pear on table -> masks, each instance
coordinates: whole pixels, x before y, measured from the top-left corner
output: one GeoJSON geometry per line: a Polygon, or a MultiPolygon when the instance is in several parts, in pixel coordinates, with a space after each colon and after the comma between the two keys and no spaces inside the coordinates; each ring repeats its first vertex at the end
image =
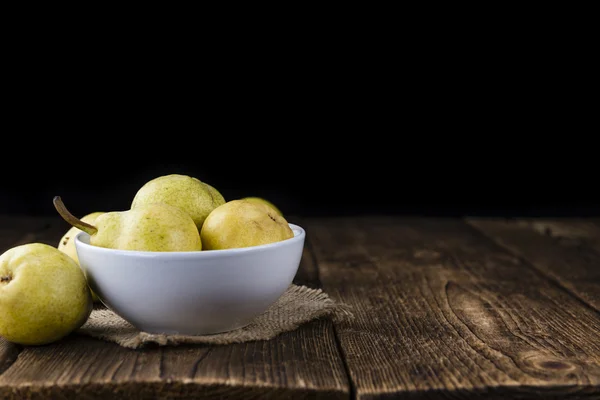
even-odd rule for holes
{"type": "Polygon", "coordinates": [[[93,304],[92,296],[83,272],[77,263],[67,255],[53,246],[41,243],[29,243],[11,248],[0,255],[0,335],[8,341],[24,345],[43,345],[59,340],[80,327],[86,322],[92,310],[93,304]]]}
{"type": "Polygon", "coordinates": [[[163,203],[152,203],[140,205],[131,210],[107,212],[97,217],[93,225],[84,222],[72,215],[65,206],[60,196],[55,196],[54,201],[55,208],[65,221],[90,235],[90,244],[95,246],[123,250],[152,251],[160,252],[173,251],[197,251],[202,250],[202,244],[198,229],[191,216],[179,208],[163,203]]]}
{"type": "Polygon", "coordinates": [[[131,205],[131,209],[135,209],[140,206],[152,203],[164,203],[182,209],[190,215],[197,227],[199,232],[205,219],[213,209],[225,203],[225,199],[217,189],[210,185],[194,177],[180,174],[169,174],[152,179],[143,185],[136,193],[131,205]]]}
{"type": "Polygon", "coordinates": [[[295,235],[285,218],[280,215],[271,207],[265,204],[239,199],[229,201],[213,210],[206,219],[201,230],[201,238],[205,250],[215,250],[248,247],[272,243],[291,238],[295,235]]]}

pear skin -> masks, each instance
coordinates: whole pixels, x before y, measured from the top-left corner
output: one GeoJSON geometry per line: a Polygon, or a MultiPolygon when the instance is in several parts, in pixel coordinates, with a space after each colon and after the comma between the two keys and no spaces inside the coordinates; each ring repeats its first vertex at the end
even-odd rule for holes
{"type": "Polygon", "coordinates": [[[215,207],[219,205],[223,205],[226,201],[221,193],[214,187],[205,182],[203,182],[206,187],[213,198],[213,203],[215,207]]]}
{"type": "Polygon", "coordinates": [[[273,208],[279,215],[283,216],[283,214],[279,208],[275,206],[272,202],[262,197],[251,196],[249,197],[244,197],[243,200],[245,200],[253,202],[265,204],[273,208]]]}
{"type": "Polygon", "coordinates": [[[239,199],[230,201],[214,209],[207,217],[201,231],[201,238],[204,250],[216,250],[249,247],[272,243],[288,239],[294,236],[293,232],[285,218],[280,215],[268,205],[239,199]]]}
{"type": "Polygon", "coordinates": [[[225,200],[218,190],[194,177],[178,174],[169,174],[152,179],[143,185],[136,193],[131,205],[132,209],[144,204],[155,203],[165,203],[180,208],[188,213],[194,221],[199,232],[207,216],[212,210],[220,205],[225,203],[225,200]]]}
{"type": "Polygon", "coordinates": [[[43,345],[59,340],[80,327],[86,322],[93,308],[92,296],[83,272],[79,266],[71,257],[54,247],[43,243],[30,243],[11,248],[0,256],[0,335],[11,342],[26,345],[43,345]]]}
{"type": "Polygon", "coordinates": [[[151,203],[138,206],[127,211],[106,213],[96,219],[95,225],[98,229],[98,233],[90,238],[90,244],[97,246],[125,250],[154,251],[160,252],[171,251],[200,251],[203,246],[196,226],[189,214],[179,208],[161,203],[151,203]]]}

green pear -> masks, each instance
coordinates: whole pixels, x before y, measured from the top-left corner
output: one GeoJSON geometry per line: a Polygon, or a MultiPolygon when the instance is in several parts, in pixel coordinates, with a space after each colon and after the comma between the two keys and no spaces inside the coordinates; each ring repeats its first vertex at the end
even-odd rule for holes
{"type": "Polygon", "coordinates": [[[161,203],[155,203],[145,204],[129,210],[107,212],[97,217],[93,225],[84,222],[72,215],[66,208],[60,197],[56,196],[54,200],[55,207],[59,214],[69,223],[90,235],[90,244],[95,246],[123,250],[152,251],[160,252],[175,251],[202,251],[202,245],[199,233],[193,220],[186,212],[176,207],[161,203]]]}
{"type": "Polygon", "coordinates": [[[86,322],[93,308],[92,296],[83,272],[74,260],[53,246],[41,243],[30,243],[13,247],[0,255],[0,335],[9,341],[24,345],[43,345],[59,340],[80,327],[86,322]]]}
{"type": "Polygon", "coordinates": [[[265,204],[240,199],[227,202],[213,210],[206,219],[201,230],[201,238],[204,250],[215,250],[248,247],[266,244],[284,240],[293,237],[293,232],[285,218],[274,211],[272,207],[265,204]]]}
{"type": "MultiPolygon", "coordinates": [[[[79,264],[78,254],[77,254],[75,245],[74,240],[75,235],[81,231],[78,227],[72,226],[63,236],[59,242],[57,248],[61,251],[68,255],[73,259],[79,264]]],[[[98,216],[104,214],[104,212],[93,212],[86,215],[81,218],[81,221],[85,222],[89,224],[93,224],[98,216]]],[[[92,291],[92,297],[94,302],[100,301],[96,294],[92,291]]]]}
{"type": "Polygon", "coordinates": [[[212,186],[194,177],[178,174],[169,174],[152,179],[143,185],[136,193],[132,202],[131,207],[133,209],[141,205],[152,203],[165,203],[180,208],[188,213],[194,221],[199,232],[205,219],[212,210],[218,206],[225,203],[224,197],[212,186]]]}
{"type": "Polygon", "coordinates": [[[242,198],[242,199],[247,201],[265,204],[273,208],[279,215],[283,216],[283,214],[280,209],[273,204],[273,203],[266,199],[261,197],[252,196],[246,197],[242,198]]]}

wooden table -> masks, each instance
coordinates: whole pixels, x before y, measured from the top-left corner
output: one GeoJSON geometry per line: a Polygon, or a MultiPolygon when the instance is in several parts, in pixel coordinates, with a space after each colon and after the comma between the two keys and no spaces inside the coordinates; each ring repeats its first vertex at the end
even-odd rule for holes
{"type": "MultiPolygon", "coordinates": [[[[375,217],[288,219],[307,228],[307,241],[296,283],[323,288],[330,296],[353,307],[354,318],[335,324],[329,319],[315,321],[269,341],[221,346],[156,347],[137,351],[77,334],[50,345],[38,347],[19,347],[0,339],[0,398],[164,398],[273,399],[320,398],[327,399],[368,398],[452,399],[600,399],[600,223],[596,220],[527,220],[375,217]]],[[[68,227],[59,217],[0,217],[0,250],[33,241],[55,245],[68,227]]]]}

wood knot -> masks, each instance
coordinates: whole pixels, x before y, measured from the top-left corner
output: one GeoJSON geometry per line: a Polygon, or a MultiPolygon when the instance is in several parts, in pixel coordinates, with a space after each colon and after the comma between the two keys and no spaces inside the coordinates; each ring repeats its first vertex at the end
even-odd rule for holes
{"type": "Polygon", "coordinates": [[[566,372],[570,372],[577,369],[577,365],[569,361],[558,359],[553,357],[549,357],[545,357],[535,358],[531,360],[531,364],[536,370],[540,371],[544,371],[547,373],[551,373],[563,375],[566,372]]]}
{"type": "Polygon", "coordinates": [[[550,369],[562,370],[565,369],[571,369],[572,365],[566,363],[561,361],[544,361],[538,364],[541,368],[550,369]]]}
{"type": "Polygon", "coordinates": [[[523,362],[538,373],[542,374],[544,376],[554,376],[558,375],[563,376],[570,374],[579,369],[578,363],[570,360],[565,360],[549,354],[540,354],[536,352],[530,352],[532,353],[523,355],[523,362]]]}

